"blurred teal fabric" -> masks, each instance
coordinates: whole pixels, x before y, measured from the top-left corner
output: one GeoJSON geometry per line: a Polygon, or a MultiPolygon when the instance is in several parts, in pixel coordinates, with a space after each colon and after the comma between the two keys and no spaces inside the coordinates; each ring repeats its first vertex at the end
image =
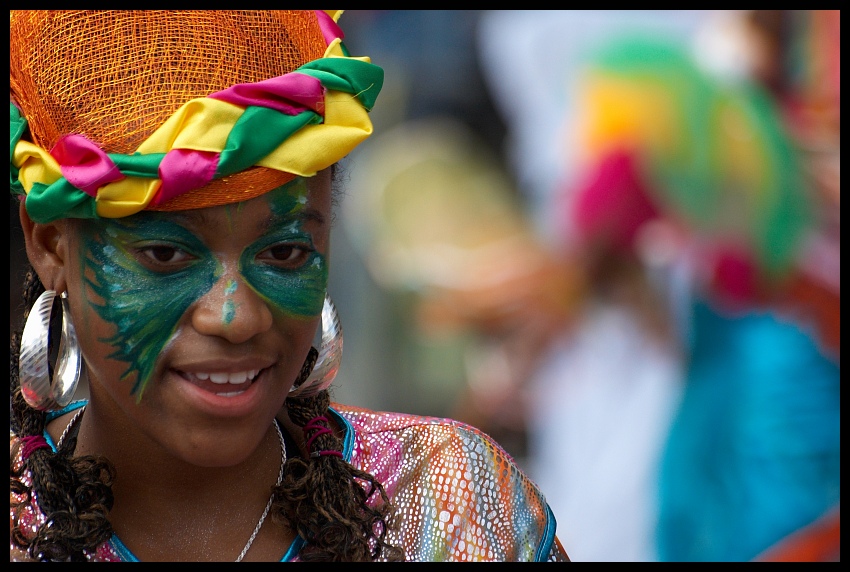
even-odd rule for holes
{"type": "Polygon", "coordinates": [[[693,308],[691,337],[692,349],[684,396],[670,433],[662,463],[660,485],[659,553],[661,561],[747,561],[840,503],[840,366],[820,352],[813,339],[801,326],[770,312],[726,315],[701,302],[693,308]]]}

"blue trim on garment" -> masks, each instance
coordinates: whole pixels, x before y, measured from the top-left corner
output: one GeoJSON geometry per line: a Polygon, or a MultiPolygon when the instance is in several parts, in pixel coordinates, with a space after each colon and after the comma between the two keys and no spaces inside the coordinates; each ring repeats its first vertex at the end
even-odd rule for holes
{"type": "MultiPolygon", "coordinates": [[[[122,542],[114,532],[108,542],[110,546],[123,562],[140,562],[136,556],[122,542]]],[[[290,545],[287,551],[279,562],[287,562],[296,557],[306,542],[301,536],[297,536],[290,545]]]]}
{"type": "Polygon", "coordinates": [[[53,420],[71,411],[73,411],[87,405],[88,400],[83,399],[81,400],[77,400],[72,402],[60,410],[52,411],[47,412],[45,424],[45,428],[43,431],[43,435],[46,441],[50,446],[53,452],[56,453],[57,449],[56,445],[49,434],[46,429],[47,424],[53,420]]]}
{"type": "Polygon", "coordinates": [[[354,440],[354,429],[350,422],[338,412],[329,406],[328,410],[343,430],[344,434],[343,439],[343,448],[342,452],[344,460],[350,463],[353,456],[354,440]]]}
{"type": "Polygon", "coordinates": [[[297,535],[291,544],[289,548],[285,554],[279,562],[287,562],[296,557],[306,543],[303,537],[297,535]]]}
{"type": "Polygon", "coordinates": [[[123,562],[140,562],[135,556],[120,540],[114,532],[112,536],[109,540],[108,543],[115,553],[120,557],[123,562]]]}
{"type": "Polygon", "coordinates": [[[545,562],[547,561],[555,539],[557,523],[551,508],[546,504],[546,511],[547,515],[546,522],[546,526],[543,533],[543,537],[539,546],[535,554],[535,562],[545,562]]]}
{"type": "MultiPolygon", "coordinates": [[[[121,541],[114,533],[108,542],[116,554],[125,562],[140,562],[135,556],[121,541]]],[[[295,539],[291,544],[287,551],[279,562],[286,562],[297,556],[301,549],[305,543],[304,539],[297,535],[295,539]]]]}

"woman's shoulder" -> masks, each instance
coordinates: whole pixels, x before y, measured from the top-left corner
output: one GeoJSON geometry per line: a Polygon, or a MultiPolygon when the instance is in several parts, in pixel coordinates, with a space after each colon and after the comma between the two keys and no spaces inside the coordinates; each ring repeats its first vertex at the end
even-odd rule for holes
{"type": "Polygon", "coordinates": [[[346,453],[353,465],[372,474],[383,484],[390,499],[404,516],[397,532],[393,533],[404,547],[409,559],[420,561],[484,560],[511,561],[545,560],[563,552],[555,537],[555,520],[543,494],[508,453],[492,438],[477,428],[454,419],[394,412],[382,412],[334,403],[333,409],[347,426],[346,453]]]}
{"type": "Polygon", "coordinates": [[[500,465],[509,465],[521,471],[512,456],[498,443],[487,434],[476,427],[451,418],[413,414],[400,412],[376,411],[361,407],[334,403],[332,409],[348,427],[348,442],[355,446],[353,453],[367,453],[376,448],[389,447],[396,453],[416,451],[422,458],[447,457],[465,460],[464,465],[471,461],[487,459],[500,465]]]}
{"type": "Polygon", "coordinates": [[[349,423],[359,432],[376,433],[401,431],[412,428],[429,428],[433,430],[453,430],[460,429],[473,431],[489,438],[476,428],[460,421],[445,417],[422,415],[400,412],[378,411],[354,405],[338,403],[332,403],[330,408],[349,423]]]}

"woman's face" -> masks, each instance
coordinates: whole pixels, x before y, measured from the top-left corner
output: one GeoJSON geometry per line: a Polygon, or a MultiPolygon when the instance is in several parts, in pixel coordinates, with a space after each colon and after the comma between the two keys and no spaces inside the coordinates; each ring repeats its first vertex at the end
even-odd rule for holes
{"type": "Polygon", "coordinates": [[[66,271],[72,313],[87,366],[94,417],[107,416],[124,431],[139,432],[173,454],[195,465],[224,467],[246,459],[270,428],[301,368],[318,325],[327,283],[331,198],[330,169],[310,178],[300,178],[260,197],[242,203],[180,212],[144,212],[122,219],[87,221],[74,225],[70,266],[66,271]]]}

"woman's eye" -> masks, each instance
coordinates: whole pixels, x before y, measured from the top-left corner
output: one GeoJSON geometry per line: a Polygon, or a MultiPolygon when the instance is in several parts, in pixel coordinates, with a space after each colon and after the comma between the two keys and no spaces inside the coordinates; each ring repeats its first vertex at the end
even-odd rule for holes
{"type": "Polygon", "coordinates": [[[170,265],[182,263],[191,259],[191,255],[177,248],[166,245],[152,245],[139,250],[142,256],[149,262],[158,265],[170,265]]]}
{"type": "Polygon", "coordinates": [[[288,266],[300,266],[306,259],[309,254],[312,250],[309,246],[293,244],[280,244],[271,247],[261,252],[258,258],[262,260],[277,263],[288,266]]]}

